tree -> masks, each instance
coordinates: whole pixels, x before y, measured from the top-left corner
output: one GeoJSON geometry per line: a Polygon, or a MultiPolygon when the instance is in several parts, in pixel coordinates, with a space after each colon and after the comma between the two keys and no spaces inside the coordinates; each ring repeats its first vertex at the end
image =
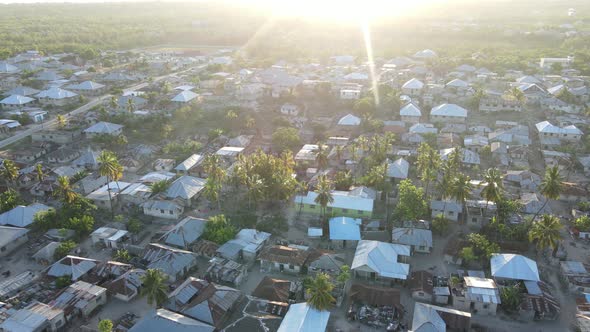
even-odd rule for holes
{"type": "Polygon", "coordinates": [[[318,149],[316,154],[316,158],[317,166],[319,170],[322,170],[328,167],[328,158],[327,147],[325,146],[321,143],[318,144],[318,149]]]}
{"type": "Polygon", "coordinates": [[[459,255],[462,259],[463,261],[467,263],[477,260],[477,256],[475,255],[472,247],[465,247],[460,250],[459,255]]]}
{"type": "Polygon", "coordinates": [[[54,195],[60,198],[64,204],[71,204],[77,199],[78,195],[73,189],[67,176],[59,176],[57,179],[57,186],[54,191],[54,195]]]}
{"type": "Polygon", "coordinates": [[[445,218],[443,214],[439,214],[433,219],[432,224],[432,231],[437,234],[442,235],[446,233],[448,229],[449,225],[449,219],[445,218]]]}
{"type": "Polygon", "coordinates": [[[151,188],[152,195],[157,195],[166,191],[168,188],[170,184],[170,181],[168,180],[162,180],[154,182],[148,186],[151,188]]]}
{"type": "Polygon", "coordinates": [[[526,96],[524,94],[518,87],[513,87],[513,88],[509,90],[509,96],[513,99],[515,100],[522,106],[526,100],[526,96]]]}
{"type": "Polygon", "coordinates": [[[38,181],[41,182],[44,180],[45,176],[44,171],[43,173],[43,168],[42,164],[39,163],[35,165],[36,172],[37,178],[38,181]]]}
{"type": "Polygon", "coordinates": [[[553,258],[556,254],[559,246],[559,243],[562,238],[560,231],[563,226],[558,217],[546,214],[542,216],[541,220],[534,222],[529,232],[529,242],[535,242],[539,249],[543,250],[549,247],[553,248],[553,258]]]}
{"type": "Polygon", "coordinates": [[[429,144],[425,143],[421,143],[418,149],[417,166],[419,176],[424,186],[425,197],[428,197],[428,189],[431,182],[436,180],[438,172],[440,168],[441,164],[441,160],[440,155],[437,150],[433,149],[429,144]]]}
{"type": "Polygon", "coordinates": [[[81,238],[83,236],[90,234],[93,228],[94,224],[94,218],[89,215],[85,215],[80,217],[73,217],[68,220],[68,227],[76,232],[77,236],[81,238]]]}
{"type": "Polygon", "coordinates": [[[500,290],[501,307],[508,312],[516,312],[520,306],[522,301],[522,297],[519,283],[512,286],[502,287],[500,290]]]}
{"type": "Polygon", "coordinates": [[[70,275],[67,275],[63,276],[56,278],[55,283],[55,285],[57,289],[61,289],[67,287],[71,284],[72,284],[71,276],[70,275]]]}
{"type": "Polygon", "coordinates": [[[209,154],[203,162],[203,168],[207,174],[207,180],[204,189],[204,195],[211,201],[216,201],[218,206],[218,210],[221,210],[220,201],[220,195],[222,188],[222,184],[226,176],[226,172],[219,166],[220,162],[219,157],[215,154],[209,154]]]}
{"type": "Polygon", "coordinates": [[[334,179],[334,185],[336,190],[347,191],[352,186],[353,182],[352,175],[351,171],[340,171],[335,174],[334,179]]]}
{"type": "Polygon", "coordinates": [[[102,319],[98,324],[98,328],[99,332],[112,332],[113,327],[113,323],[111,320],[107,319],[102,319]]]}
{"type": "Polygon", "coordinates": [[[319,273],[306,290],[309,297],[307,303],[312,307],[318,310],[322,311],[330,309],[335,302],[335,300],[331,293],[335,285],[332,284],[328,275],[324,273],[319,273]]]}
{"type": "Polygon", "coordinates": [[[148,269],[145,274],[141,278],[143,286],[141,293],[142,296],[147,296],[147,300],[148,304],[153,304],[155,303],[157,307],[162,305],[167,299],[167,290],[165,284],[164,284],[167,278],[165,274],[161,270],[157,269],[148,269]]]}
{"type": "Polygon", "coordinates": [[[336,279],[339,284],[343,286],[349,280],[351,276],[350,266],[346,265],[342,265],[340,269],[340,273],[338,275],[336,279]]]}
{"type": "Polygon", "coordinates": [[[103,150],[99,156],[97,160],[99,162],[99,166],[98,171],[101,176],[105,176],[107,179],[107,188],[109,196],[111,211],[112,216],[114,217],[114,208],[112,202],[112,195],[110,185],[110,181],[117,181],[122,177],[123,171],[123,167],[119,164],[117,156],[112,152],[107,150],[103,150]]]}
{"type": "Polygon", "coordinates": [[[454,180],[452,184],[451,191],[451,195],[454,199],[462,204],[463,208],[463,220],[465,223],[466,211],[467,211],[466,206],[466,202],[471,196],[472,191],[473,187],[468,176],[462,173],[459,173],[454,180]]]}
{"type": "Polygon", "coordinates": [[[127,226],[127,230],[132,233],[134,234],[138,234],[141,230],[142,229],[142,225],[140,221],[134,218],[132,218],[128,221],[127,226]]]}
{"type": "Polygon", "coordinates": [[[314,201],[317,205],[318,203],[321,207],[321,213],[322,221],[325,222],[325,214],[327,205],[334,201],[332,194],[332,184],[326,175],[320,175],[318,178],[317,188],[316,189],[317,195],[314,201]]]}
{"type": "Polygon", "coordinates": [[[21,198],[19,193],[13,189],[12,188],[8,188],[5,192],[1,193],[0,194],[0,213],[3,213],[7,211],[11,210],[19,205],[25,204],[24,203],[24,202],[21,198]]]}
{"type": "Polygon", "coordinates": [[[3,162],[3,166],[0,170],[0,175],[4,180],[6,184],[6,187],[10,187],[9,184],[14,183],[17,179],[19,175],[19,168],[13,161],[6,159],[3,162]]]}
{"type": "Polygon", "coordinates": [[[117,250],[114,256],[114,259],[119,262],[126,263],[128,263],[131,259],[131,257],[128,251],[124,249],[120,249],[118,250],[117,250]]]}
{"type": "Polygon", "coordinates": [[[547,169],[540,187],[540,192],[546,199],[541,207],[534,216],[532,220],[535,220],[537,217],[544,209],[549,200],[557,200],[561,194],[562,188],[562,180],[558,166],[556,166],[547,169]]]}
{"type": "Polygon", "coordinates": [[[301,146],[301,142],[298,131],[297,129],[288,127],[281,127],[276,129],[272,136],[272,142],[273,150],[279,153],[281,153],[287,150],[294,151],[301,146]]]}
{"type": "Polygon", "coordinates": [[[77,244],[73,241],[68,240],[68,241],[61,242],[56,248],[53,255],[55,260],[58,260],[69,254],[71,252],[76,248],[77,244]]]}
{"type": "Polygon", "coordinates": [[[56,119],[58,126],[59,129],[63,129],[65,128],[67,124],[67,120],[65,116],[61,114],[58,114],[56,118],[56,119]]]}
{"type": "Polygon", "coordinates": [[[118,101],[116,96],[112,96],[109,101],[109,107],[113,110],[118,108],[118,101]]]}
{"type": "Polygon", "coordinates": [[[588,215],[584,215],[575,219],[573,223],[574,225],[579,231],[586,232],[590,231],[590,217],[586,216],[588,215]]]}
{"type": "Polygon", "coordinates": [[[398,202],[395,210],[395,214],[398,220],[403,221],[414,221],[426,215],[428,211],[427,203],[424,198],[424,194],[422,188],[417,188],[410,179],[405,179],[400,182],[398,186],[398,202]]]}
{"type": "Polygon", "coordinates": [[[133,98],[129,98],[127,101],[126,108],[127,110],[130,114],[134,112],[135,110],[135,104],[133,98]]]}
{"type": "Polygon", "coordinates": [[[222,214],[221,215],[211,216],[206,224],[205,229],[203,233],[203,238],[210,241],[220,244],[222,244],[234,238],[237,233],[237,229],[232,225],[230,224],[228,219],[222,214]]]}
{"type": "Polygon", "coordinates": [[[366,116],[373,115],[375,112],[375,103],[373,98],[371,97],[364,97],[360,99],[359,99],[354,103],[353,108],[354,112],[358,115],[362,116],[366,116]]]}
{"type": "Polygon", "coordinates": [[[485,185],[480,195],[486,200],[486,211],[490,201],[496,203],[500,200],[502,196],[503,182],[501,174],[498,170],[494,168],[490,168],[485,172],[483,176],[485,185]]]}

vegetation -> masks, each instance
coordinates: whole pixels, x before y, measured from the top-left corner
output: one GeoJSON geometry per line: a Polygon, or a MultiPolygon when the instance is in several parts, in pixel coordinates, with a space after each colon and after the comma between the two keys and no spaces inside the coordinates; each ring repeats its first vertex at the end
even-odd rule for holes
{"type": "Polygon", "coordinates": [[[320,175],[318,178],[317,188],[316,189],[317,195],[314,201],[316,204],[320,205],[321,209],[321,213],[322,221],[325,221],[326,215],[326,207],[335,200],[332,195],[332,184],[326,175],[320,175]]]}
{"type": "Polygon", "coordinates": [[[590,231],[590,217],[583,215],[583,216],[576,218],[573,223],[576,228],[580,231],[582,232],[586,232],[590,231]]]}
{"type": "Polygon", "coordinates": [[[98,324],[98,328],[99,332],[112,332],[113,327],[113,323],[111,320],[107,319],[102,319],[98,324]]]}
{"type": "Polygon", "coordinates": [[[149,185],[150,189],[151,189],[152,195],[158,195],[158,194],[166,192],[170,184],[170,181],[168,180],[159,180],[161,181],[157,181],[149,185]]]}
{"type": "Polygon", "coordinates": [[[447,233],[449,226],[450,221],[441,214],[438,214],[432,221],[432,232],[436,234],[443,235],[447,233]]]}
{"type": "Polygon", "coordinates": [[[426,143],[421,143],[418,149],[417,166],[419,176],[424,186],[424,193],[427,198],[428,195],[429,184],[436,180],[442,161],[441,161],[439,152],[426,143]]]}
{"type": "Polygon", "coordinates": [[[544,203],[537,213],[534,216],[532,220],[535,220],[536,218],[544,209],[549,200],[557,200],[561,194],[562,188],[562,180],[558,166],[556,166],[547,169],[544,177],[540,187],[540,192],[546,199],[544,203]]]}
{"type": "Polygon", "coordinates": [[[0,194],[0,213],[3,213],[7,211],[11,210],[19,205],[25,204],[24,203],[24,202],[21,198],[19,193],[13,189],[12,188],[8,188],[5,192],[1,193],[0,194]]]}
{"type": "Polygon", "coordinates": [[[118,262],[127,263],[131,260],[131,257],[128,251],[124,249],[120,249],[118,250],[117,250],[113,258],[118,262]]]}
{"type": "Polygon", "coordinates": [[[394,213],[396,218],[401,221],[415,221],[422,217],[426,216],[428,212],[428,208],[426,200],[424,198],[424,194],[422,188],[418,188],[414,185],[413,185],[411,180],[407,179],[401,181],[399,185],[398,202],[394,213]]]}
{"type": "Polygon", "coordinates": [[[217,215],[215,216],[211,216],[206,224],[204,232],[202,237],[207,240],[220,244],[222,244],[234,238],[237,233],[237,230],[229,221],[224,215],[217,215]]]}
{"type": "Polygon", "coordinates": [[[56,278],[55,283],[55,285],[57,289],[61,289],[67,287],[72,284],[71,276],[69,275],[65,275],[67,276],[63,276],[56,278]]]}
{"type": "Polygon", "coordinates": [[[467,262],[472,261],[479,261],[483,262],[487,265],[492,254],[500,252],[500,248],[499,245],[488,240],[484,235],[476,233],[472,233],[467,236],[470,246],[462,248],[460,252],[460,256],[467,262]]]}
{"type": "MultiPolygon", "coordinates": [[[[501,173],[495,168],[491,168],[486,171],[483,176],[485,185],[482,191],[481,196],[485,199],[487,203],[491,202],[498,203],[502,197],[503,182],[501,173]]],[[[487,210],[487,204],[486,207],[487,210]]]]}
{"type": "Polygon", "coordinates": [[[17,165],[12,161],[7,159],[5,159],[2,164],[2,166],[0,169],[0,176],[5,182],[7,188],[16,181],[19,175],[19,169],[17,165]]]}
{"type": "Polygon", "coordinates": [[[561,237],[560,231],[563,226],[560,222],[559,218],[555,216],[546,214],[542,216],[541,220],[534,222],[529,232],[529,241],[535,243],[539,249],[543,250],[549,247],[553,248],[553,256],[556,255],[561,237]]]}
{"type": "Polygon", "coordinates": [[[98,171],[101,176],[105,176],[108,182],[107,184],[109,199],[111,210],[112,215],[114,218],[114,210],[110,185],[111,181],[119,181],[123,174],[123,167],[119,163],[116,155],[112,152],[107,150],[103,150],[99,156],[97,160],[99,163],[99,167],[98,171]]]}
{"type": "Polygon", "coordinates": [[[301,142],[298,131],[297,129],[289,127],[280,127],[273,133],[272,138],[272,142],[273,150],[279,153],[281,153],[287,150],[294,152],[301,146],[301,142]]]}
{"type": "Polygon", "coordinates": [[[141,296],[147,296],[147,300],[148,304],[154,304],[159,308],[167,299],[167,289],[164,283],[165,283],[167,277],[161,270],[157,269],[148,269],[145,274],[141,279],[143,286],[141,290],[141,296]]]}
{"type": "Polygon", "coordinates": [[[346,265],[342,265],[341,269],[340,267],[340,272],[337,277],[336,280],[338,283],[338,284],[343,285],[351,278],[351,273],[350,266],[346,265]]]}
{"type": "Polygon", "coordinates": [[[501,307],[508,312],[516,312],[520,306],[522,299],[522,294],[519,283],[512,286],[502,287],[500,290],[501,307]]]}
{"type": "Polygon", "coordinates": [[[331,293],[334,287],[330,280],[330,278],[327,274],[323,273],[319,273],[312,281],[307,288],[306,291],[309,297],[307,301],[309,305],[318,310],[322,311],[327,310],[331,308],[335,302],[335,300],[331,293]]]}
{"type": "Polygon", "coordinates": [[[63,241],[65,242],[61,242],[55,250],[54,253],[54,260],[58,260],[62,258],[70,253],[76,248],[77,244],[73,241],[63,241]]]}
{"type": "Polygon", "coordinates": [[[349,190],[350,188],[353,184],[353,180],[351,171],[339,171],[335,174],[334,178],[333,183],[334,181],[334,186],[336,190],[345,191],[349,190]]]}

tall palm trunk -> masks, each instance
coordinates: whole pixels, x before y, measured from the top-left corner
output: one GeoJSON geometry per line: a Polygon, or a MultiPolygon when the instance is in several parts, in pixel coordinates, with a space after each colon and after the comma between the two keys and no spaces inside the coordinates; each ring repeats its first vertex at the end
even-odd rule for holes
{"type": "Polygon", "coordinates": [[[112,195],[110,185],[111,180],[107,177],[107,189],[109,197],[110,206],[111,214],[112,218],[114,218],[114,208],[112,199],[112,195]]]}
{"type": "Polygon", "coordinates": [[[532,221],[534,221],[544,209],[549,200],[547,199],[546,199],[544,204],[542,206],[537,212],[532,219],[532,221]]]}

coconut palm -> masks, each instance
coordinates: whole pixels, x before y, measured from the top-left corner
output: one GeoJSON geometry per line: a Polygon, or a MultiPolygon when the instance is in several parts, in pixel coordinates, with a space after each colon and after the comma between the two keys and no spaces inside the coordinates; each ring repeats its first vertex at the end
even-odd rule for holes
{"type": "Polygon", "coordinates": [[[486,201],[486,210],[487,210],[489,202],[497,203],[502,196],[503,183],[501,174],[497,168],[491,168],[486,170],[483,176],[485,184],[481,194],[486,201]]]}
{"type": "Polygon", "coordinates": [[[65,116],[61,114],[58,114],[56,118],[56,119],[58,126],[59,129],[64,129],[67,124],[67,120],[65,116]]]}
{"type": "Polygon", "coordinates": [[[561,194],[562,188],[562,180],[558,166],[556,166],[547,169],[544,177],[540,187],[540,192],[546,199],[541,208],[537,212],[534,216],[532,220],[535,220],[536,218],[544,209],[549,200],[557,200],[561,194]]]}
{"type": "Polygon", "coordinates": [[[325,146],[321,143],[319,144],[318,145],[318,150],[316,156],[317,165],[320,170],[327,168],[328,164],[328,155],[325,146]]]}
{"type": "Polygon", "coordinates": [[[451,195],[454,199],[462,204],[463,208],[463,221],[465,221],[466,211],[466,202],[471,196],[472,191],[473,187],[470,181],[470,177],[460,172],[455,178],[451,186],[451,195]]]}
{"type": "Polygon", "coordinates": [[[558,217],[552,215],[544,214],[539,222],[534,222],[528,234],[530,242],[536,243],[537,247],[542,250],[550,247],[554,250],[552,254],[554,258],[558,249],[559,243],[562,237],[560,231],[563,226],[558,217]]]}
{"type": "Polygon", "coordinates": [[[109,107],[114,110],[115,109],[118,107],[118,102],[116,96],[112,96],[110,99],[109,103],[109,107]]]}
{"type": "Polygon", "coordinates": [[[141,279],[143,286],[141,293],[142,296],[147,296],[147,302],[150,304],[156,303],[156,306],[161,306],[167,299],[167,291],[166,287],[164,283],[167,278],[161,270],[157,269],[148,269],[145,274],[141,279]]]}
{"type": "Polygon", "coordinates": [[[44,175],[42,164],[38,163],[40,164],[36,164],[35,168],[36,170],[37,179],[40,183],[41,182],[44,180],[45,176],[45,173],[44,175]]]}
{"type": "Polygon", "coordinates": [[[73,203],[79,195],[73,190],[69,178],[66,176],[59,176],[57,179],[57,187],[55,191],[54,190],[54,195],[60,197],[64,203],[69,204],[73,203]]]}
{"type": "Polygon", "coordinates": [[[526,99],[526,97],[522,91],[517,87],[513,87],[513,88],[509,90],[509,96],[511,97],[518,102],[521,106],[525,103],[526,99]]]}
{"type": "Polygon", "coordinates": [[[307,303],[312,307],[316,309],[321,311],[330,309],[335,302],[332,292],[334,286],[331,282],[328,275],[324,273],[319,273],[313,281],[309,285],[306,291],[309,297],[307,303]]]}
{"type": "MultiPolygon", "coordinates": [[[[99,166],[98,171],[101,176],[105,176],[107,179],[107,187],[111,209],[111,213],[114,218],[114,210],[112,204],[112,195],[110,185],[110,181],[118,181],[122,176],[123,171],[123,167],[119,163],[117,156],[112,152],[107,150],[103,150],[97,159],[99,166]]],[[[118,187],[118,182],[116,182],[116,183],[118,187]]]]}
{"type": "Polygon", "coordinates": [[[6,184],[6,187],[9,187],[9,184],[12,183],[16,181],[19,175],[19,168],[13,161],[9,160],[4,160],[2,166],[3,166],[0,170],[0,175],[4,180],[6,184]]]}
{"type": "Polygon", "coordinates": [[[132,98],[129,98],[127,101],[127,103],[126,108],[129,113],[133,113],[135,110],[135,104],[132,98]]]}
{"type": "Polygon", "coordinates": [[[168,180],[159,180],[161,181],[157,181],[149,185],[150,189],[151,189],[152,195],[156,195],[165,192],[168,188],[170,184],[170,181],[168,180]]]}
{"type": "Polygon", "coordinates": [[[332,194],[332,186],[331,182],[326,175],[321,175],[318,177],[317,190],[317,196],[313,201],[321,206],[321,212],[322,220],[324,220],[327,205],[334,201],[332,194]]]}

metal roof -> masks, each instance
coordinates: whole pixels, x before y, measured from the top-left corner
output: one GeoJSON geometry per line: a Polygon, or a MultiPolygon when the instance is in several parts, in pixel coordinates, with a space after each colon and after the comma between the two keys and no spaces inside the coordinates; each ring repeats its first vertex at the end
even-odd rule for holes
{"type": "Polygon", "coordinates": [[[518,280],[540,281],[537,265],[534,261],[524,256],[516,254],[493,254],[490,260],[491,272],[492,276],[502,278],[518,280]]]}
{"type": "Polygon", "coordinates": [[[408,277],[410,265],[405,263],[398,263],[398,255],[410,256],[410,247],[406,245],[392,244],[378,241],[366,240],[361,240],[358,244],[352,264],[351,268],[356,269],[366,267],[383,277],[400,279],[404,280],[408,277]]]}
{"type": "Polygon", "coordinates": [[[355,219],[347,217],[338,217],[329,219],[330,240],[361,240],[360,226],[362,222],[361,219],[355,219]]]}
{"type": "Polygon", "coordinates": [[[306,303],[298,303],[291,305],[280,326],[277,332],[318,332],[325,331],[330,315],[330,311],[320,311],[311,307],[311,306],[306,303]]]}
{"type": "Polygon", "coordinates": [[[181,314],[164,309],[158,309],[145,316],[128,331],[131,332],[160,332],[164,331],[169,332],[212,332],[216,329],[210,325],[191,318],[181,314]]]}

